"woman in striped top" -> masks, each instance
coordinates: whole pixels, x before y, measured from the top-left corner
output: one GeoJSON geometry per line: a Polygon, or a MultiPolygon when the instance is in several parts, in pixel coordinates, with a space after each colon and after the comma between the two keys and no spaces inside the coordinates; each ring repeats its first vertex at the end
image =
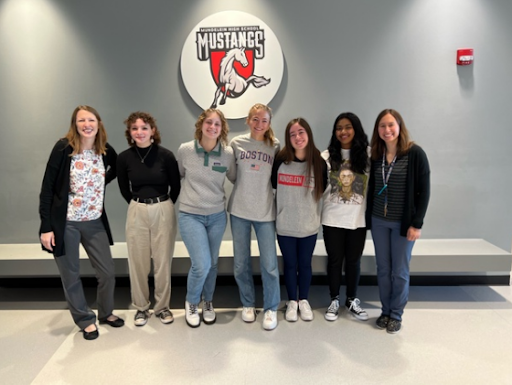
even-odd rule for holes
{"type": "Polygon", "coordinates": [[[408,131],[400,114],[392,109],[385,109],[377,117],[371,141],[372,157],[372,166],[368,192],[366,225],[371,229],[375,247],[379,292],[382,305],[382,314],[377,320],[377,327],[392,334],[400,332],[403,312],[408,299],[409,287],[409,265],[414,242],[419,238],[430,195],[430,172],[428,160],[424,151],[410,140],[408,131]]]}

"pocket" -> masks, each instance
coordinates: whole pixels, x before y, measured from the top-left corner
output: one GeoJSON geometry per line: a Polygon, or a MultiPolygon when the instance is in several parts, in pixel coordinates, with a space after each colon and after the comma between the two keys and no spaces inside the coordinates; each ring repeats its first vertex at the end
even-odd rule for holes
{"type": "Polygon", "coordinates": [[[212,166],[212,170],[217,172],[224,173],[227,171],[227,167],[223,166],[212,166]]]}

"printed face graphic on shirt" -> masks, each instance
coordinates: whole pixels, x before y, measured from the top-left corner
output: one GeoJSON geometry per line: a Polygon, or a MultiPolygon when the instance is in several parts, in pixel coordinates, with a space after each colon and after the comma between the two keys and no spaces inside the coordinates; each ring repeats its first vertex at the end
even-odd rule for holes
{"type": "Polygon", "coordinates": [[[331,188],[331,192],[328,200],[335,203],[352,204],[362,204],[364,199],[366,182],[367,176],[354,173],[350,168],[350,163],[345,163],[343,168],[339,171],[331,171],[329,177],[331,188]]]}

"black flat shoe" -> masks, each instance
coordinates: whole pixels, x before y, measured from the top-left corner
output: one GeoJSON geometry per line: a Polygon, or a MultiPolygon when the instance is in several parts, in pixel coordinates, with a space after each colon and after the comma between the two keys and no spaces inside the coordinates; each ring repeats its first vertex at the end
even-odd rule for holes
{"type": "Polygon", "coordinates": [[[112,327],[117,328],[124,326],[124,320],[118,317],[114,320],[108,320],[108,318],[103,319],[99,320],[99,323],[102,324],[106,324],[112,327]]]}
{"type": "Polygon", "coordinates": [[[86,340],[93,340],[98,338],[99,336],[99,332],[97,326],[95,331],[88,332],[84,330],[80,330],[83,332],[83,338],[86,340]]]}

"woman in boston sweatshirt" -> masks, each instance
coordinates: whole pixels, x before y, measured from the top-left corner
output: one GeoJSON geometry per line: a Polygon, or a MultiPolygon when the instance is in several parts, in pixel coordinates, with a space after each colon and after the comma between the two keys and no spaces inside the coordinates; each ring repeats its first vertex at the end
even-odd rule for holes
{"type": "Polygon", "coordinates": [[[264,312],[263,329],[272,330],[277,326],[277,308],[280,302],[280,287],[275,238],[275,205],[270,178],[275,157],[280,148],[279,141],[275,138],[271,125],[272,111],[268,106],[261,104],[256,104],[250,108],[246,121],[251,133],[236,136],[230,143],[235,156],[237,167],[236,181],[228,205],[230,216],[234,250],[234,275],[239,288],[240,298],[243,306],[242,319],[246,322],[254,322],[256,318],[255,307],[255,293],[252,270],[251,257],[251,226],[255,230],[260,256],[260,267],[263,286],[264,302],[264,312]]]}

